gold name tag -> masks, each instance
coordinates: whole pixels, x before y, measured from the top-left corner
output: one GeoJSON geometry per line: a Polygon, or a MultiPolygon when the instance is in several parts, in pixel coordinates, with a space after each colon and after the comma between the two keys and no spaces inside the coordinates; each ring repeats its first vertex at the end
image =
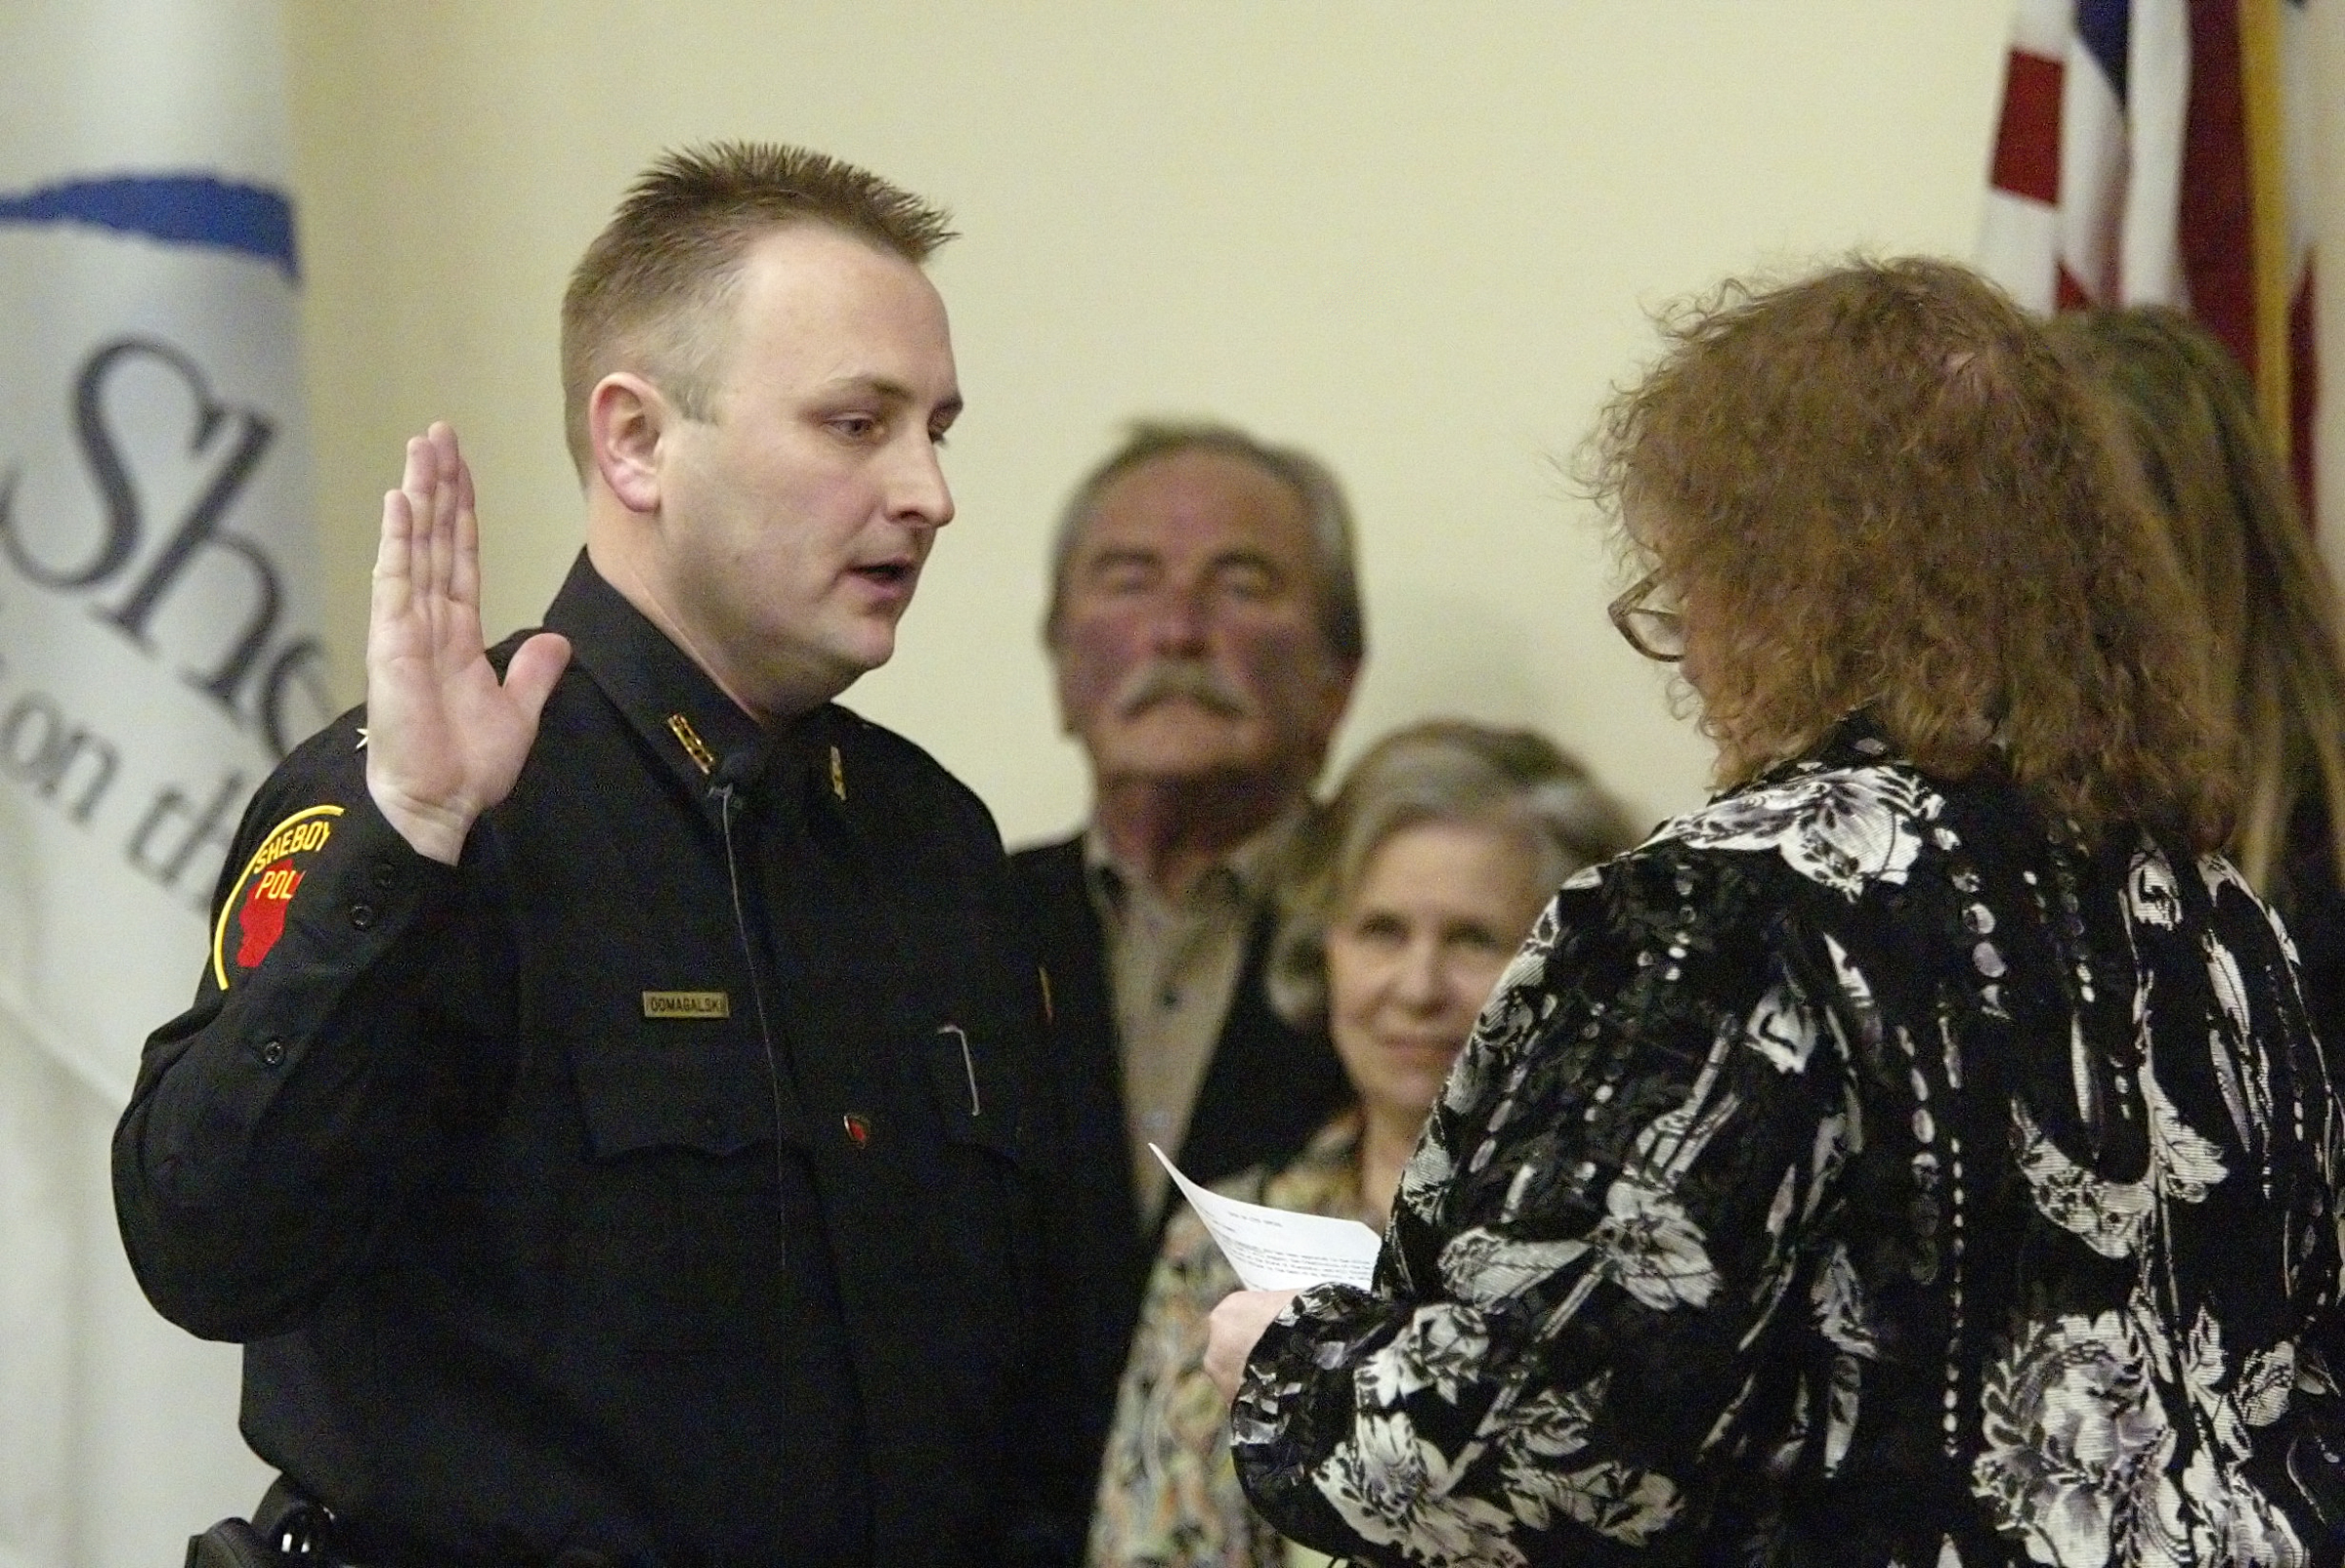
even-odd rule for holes
{"type": "Polygon", "coordinates": [[[692,1019],[701,1018],[722,1019],[730,1016],[729,995],[720,991],[676,991],[662,992],[647,991],[642,993],[643,1015],[647,1018],[692,1019]]]}

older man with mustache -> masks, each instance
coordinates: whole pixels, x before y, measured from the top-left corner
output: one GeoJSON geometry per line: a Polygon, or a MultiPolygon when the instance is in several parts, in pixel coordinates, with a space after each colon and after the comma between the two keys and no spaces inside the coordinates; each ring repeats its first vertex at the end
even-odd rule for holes
{"type": "Polygon", "coordinates": [[[1143,423],[1076,488],[1059,523],[1045,638],[1054,665],[1063,724],[1085,745],[1094,776],[1094,809],[1083,833],[1013,856],[1013,875],[1033,911],[1053,1007],[1054,1052],[1076,1118],[1056,1251],[1084,1326],[1073,1355],[1097,1456],[1164,1217],[1168,1182],[1146,1145],[1159,1144],[1201,1181],[1290,1158],[1347,1093],[1327,1042],[1293,1031],[1267,1008],[1260,978],[1269,936],[1268,867],[1312,809],[1310,792],[1360,668],[1365,646],[1348,507],[1333,475],[1318,459],[1223,425],[1143,423]]]}

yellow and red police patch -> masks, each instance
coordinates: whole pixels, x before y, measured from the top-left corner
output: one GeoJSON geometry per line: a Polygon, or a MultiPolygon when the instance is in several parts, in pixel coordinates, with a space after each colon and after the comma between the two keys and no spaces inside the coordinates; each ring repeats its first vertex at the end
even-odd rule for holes
{"type": "Polygon", "coordinates": [[[333,821],[346,810],[340,805],[317,805],[291,815],[269,831],[249,858],[220,911],[211,947],[215,978],[223,991],[230,986],[232,973],[248,973],[264,959],[282,934],[289,906],[311,864],[332,836],[333,821]]]}

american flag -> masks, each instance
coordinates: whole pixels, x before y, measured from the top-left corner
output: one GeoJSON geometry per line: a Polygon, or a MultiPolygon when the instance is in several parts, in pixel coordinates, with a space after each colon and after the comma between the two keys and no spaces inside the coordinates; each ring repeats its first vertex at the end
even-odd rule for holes
{"type": "Polygon", "coordinates": [[[2187,309],[2230,347],[2255,383],[2266,422],[2287,452],[2310,516],[2316,374],[2311,223],[2312,112],[2304,0],[2019,0],[1977,259],[2022,304],[2041,312],[2159,302],[2187,309]]]}

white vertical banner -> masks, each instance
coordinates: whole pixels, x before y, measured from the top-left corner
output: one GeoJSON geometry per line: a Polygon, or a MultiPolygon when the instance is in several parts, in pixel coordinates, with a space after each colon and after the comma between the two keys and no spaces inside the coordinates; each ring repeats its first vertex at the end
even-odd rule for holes
{"type": "Polygon", "coordinates": [[[267,1475],[235,1435],[236,1350],[199,1343],[160,1321],[136,1293],[112,1223],[106,1150],[147,1033],[186,1005],[212,937],[204,909],[244,799],[279,754],[330,715],[310,529],[311,488],[296,333],[299,274],[288,177],[279,0],[9,0],[0,9],[0,1563],[107,1568],[176,1562],[188,1535],[253,1503],[267,1475]]]}

